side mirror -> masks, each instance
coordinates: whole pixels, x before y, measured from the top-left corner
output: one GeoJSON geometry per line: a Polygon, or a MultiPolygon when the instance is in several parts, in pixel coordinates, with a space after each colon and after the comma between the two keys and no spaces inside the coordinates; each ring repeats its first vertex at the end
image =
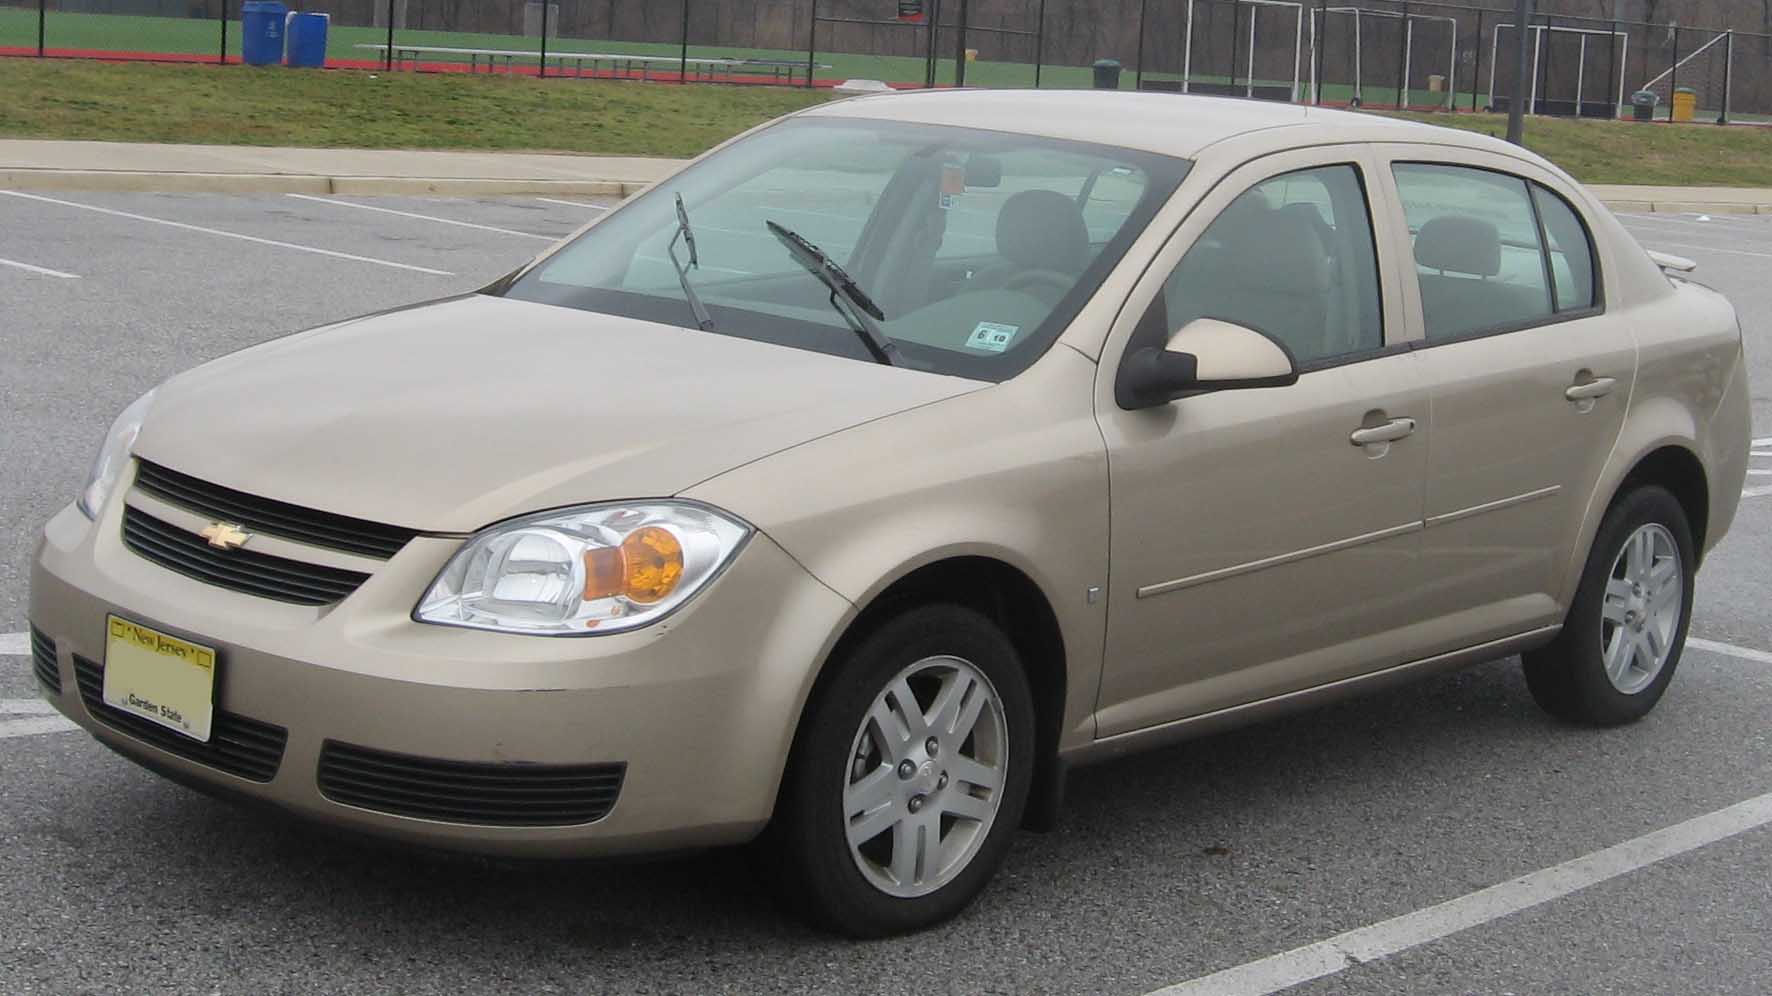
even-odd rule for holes
{"type": "Polygon", "coordinates": [[[1171,336],[1164,348],[1146,347],[1131,353],[1123,362],[1115,383],[1116,400],[1123,409],[1134,410],[1163,405],[1186,393],[1234,389],[1289,386],[1299,379],[1294,357],[1284,345],[1255,329],[1218,319],[1202,318],[1192,321],[1171,336]]]}

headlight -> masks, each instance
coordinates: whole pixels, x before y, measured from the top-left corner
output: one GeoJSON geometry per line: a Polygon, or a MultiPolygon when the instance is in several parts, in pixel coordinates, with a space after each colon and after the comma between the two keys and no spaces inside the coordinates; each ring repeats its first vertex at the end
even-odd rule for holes
{"type": "Polygon", "coordinates": [[[706,507],[681,502],[661,501],[594,506],[546,513],[501,523],[476,534],[452,558],[413,612],[417,621],[529,634],[588,635],[633,629],[660,619],[693,597],[735,554],[752,532],[746,524],[706,507]]]}
{"type": "Polygon", "coordinates": [[[112,425],[102,444],[86,484],[78,499],[78,506],[89,518],[96,519],[99,511],[115,486],[128,459],[142,423],[155,395],[155,390],[150,390],[124,409],[112,425]]]}

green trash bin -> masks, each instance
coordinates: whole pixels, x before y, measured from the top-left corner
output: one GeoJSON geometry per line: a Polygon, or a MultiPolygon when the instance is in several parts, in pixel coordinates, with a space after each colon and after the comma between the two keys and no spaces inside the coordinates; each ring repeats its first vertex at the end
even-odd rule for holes
{"type": "Polygon", "coordinates": [[[1645,122],[1653,120],[1656,107],[1658,103],[1658,96],[1655,92],[1647,90],[1634,92],[1631,96],[1633,120],[1645,122]]]}

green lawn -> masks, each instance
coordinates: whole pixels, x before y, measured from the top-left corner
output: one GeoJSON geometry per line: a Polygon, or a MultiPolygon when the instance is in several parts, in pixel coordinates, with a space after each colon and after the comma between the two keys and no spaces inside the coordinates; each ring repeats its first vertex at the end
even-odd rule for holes
{"type": "Polygon", "coordinates": [[[688,86],[626,82],[353,71],[304,71],[270,68],[101,63],[89,61],[0,58],[0,93],[29,94],[31,99],[0,101],[0,136],[107,140],[322,147],[518,149],[629,155],[690,156],[755,124],[827,99],[827,93],[782,87],[688,86]]]}
{"type": "MultiPolygon", "coordinates": [[[[1526,124],[1526,144],[1585,182],[1607,184],[1646,184],[1772,187],[1772,127],[1681,124],[1529,117],[1526,124]]],[[[1505,115],[1463,114],[1407,114],[1412,119],[1500,136],[1506,133],[1505,115]]]]}
{"type": "MultiPolygon", "coordinates": [[[[659,84],[505,76],[332,71],[0,58],[0,93],[30,94],[29,100],[0,101],[0,136],[331,147],[524,149],[623,155],[690,156],[756,123],[827,99],[827,93],[797,88],[659,84]]],[[[1588,182],[1772,187],[1772,128],[1652,124],[1534,118],[1528,120],[1528,144],[1588,182]]],[[[1439,113],[1406,115],[1417,120],[1499,134],[1506,128],[1502,116],[1439,113]]]]}

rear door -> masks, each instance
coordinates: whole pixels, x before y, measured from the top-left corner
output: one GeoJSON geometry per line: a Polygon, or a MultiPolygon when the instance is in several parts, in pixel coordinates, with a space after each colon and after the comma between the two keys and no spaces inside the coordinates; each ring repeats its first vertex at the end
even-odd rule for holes
{"type": "Polygon", "coordinates": [[[1561,584],[1590,496],[1622,425],[1635,375],[1636,344],[1629,326],[1606,308],[1605,281],[1588,227],[1560,178],[1508,157],[1461,152],[1453,163],[1428,147],[1386,147],[1384,176],[1401,208],[1410,256],[1409,319],[1421,336],[1413,357],[1431,394],[1433,446],[1428,455],[1423,567],[1435,626],[1429,654],[1556,623],[1563,615],[1561,584]]]}

